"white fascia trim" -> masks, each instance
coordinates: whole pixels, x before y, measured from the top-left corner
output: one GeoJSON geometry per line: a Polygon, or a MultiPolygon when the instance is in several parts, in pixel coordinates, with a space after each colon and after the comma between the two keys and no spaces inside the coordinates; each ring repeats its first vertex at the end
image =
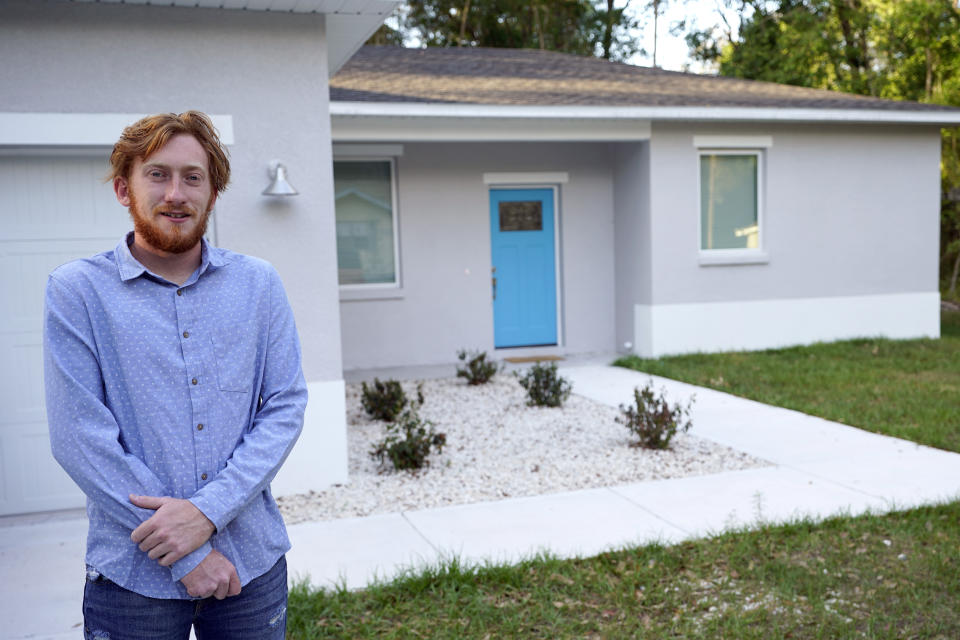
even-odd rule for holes
{"type": "MultiPolygon", "coordinates": [[[[87,113],[7,113],[0,113],[0,146],[35,147],[39,146],[56,147],[113,147],[124,128],[149,114],[87,113]]],[[[214,125],[219,132],[222,143],[226,145],[234,144],[232,115],[210,115],[214,125]]]]}
{"type": "Polygon", "coordinates": [[[403,155],[403,145],[397,144],[333,144],[333,157],[398,157],[403,155]]]}
{"type": "Polygon", "coordinates": [[[503,184],[517,185],[518,184],[565,184],[569,182],[569,174],[566,172],[492,172],[483,174],[483,182],[488,185],[503,184]]]}
{"type": "Polygon", "coordinates": [[[698,148],[747,148],[751,149],[768,148],[773,147],[773,141],[772,136],[735,136],[713,135],[698,135],[693,137],[693,145],[698,148]]]}
{"type": "Polygon", "coordinates": [[[635,352],[642,357],[658,357],[675,354],[777,348],[801,344],[867,337],[882,337],[900,339],[940,336],[940,294],[935,291],[925,292],[787,299],[642,305],[634,305],[634,336],[635,352]]]}
{"type": "Polygon", "coordinates": [[[822,109],[747,107],[698,107],[616,106],[497,105],[369,102],[331,101],[330,112],[332,116],[365,116],[479,118],[545,118],[658,120],[663,121],[746,121],[795,122],[899,123],[903,124],[960,125],[960,110],[948,111],[917,111],[861,109],[822,109]]]}

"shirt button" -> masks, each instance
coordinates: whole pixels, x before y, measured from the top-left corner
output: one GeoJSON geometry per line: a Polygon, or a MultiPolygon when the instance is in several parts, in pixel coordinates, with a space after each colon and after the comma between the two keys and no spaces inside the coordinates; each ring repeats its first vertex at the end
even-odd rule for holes
{"type": "Polygon", "coordinates": [[[197,385],[198,383],[198,382],[197,378],[193,378],[191,381],[193,385],[197,385]]]}
{"type": "Polygon", "coordinates": [[[207,479],[207,475],[208,474],[204,473],[202,474],[201,475],[201,480],[205,480],[207,479]]]}
{"type": "Polygon", "coordinates": [[[183,294],[183,293],[182,289],[178,289],[176,292],[178,296],[182,296],[183,294]]]}
{"type": "Polygon", "coordinates": [[[201,423],[197,425],[197,429],[198,431],[202,431],[204,427],[205,426],[201,423]]]}
{"type": "Polygon", "coordinates": [[[183,335],[184,338],[188,338],[189,337],[189,333],[188,331],[184,331],[182,335],[183,335]]]}

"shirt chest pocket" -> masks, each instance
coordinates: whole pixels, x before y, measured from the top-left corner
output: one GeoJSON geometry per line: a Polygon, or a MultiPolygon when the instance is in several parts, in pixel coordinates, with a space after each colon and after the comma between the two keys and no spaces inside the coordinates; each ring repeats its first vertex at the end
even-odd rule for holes
{"type": "Polygon", "coordinates": [[[238,326],[234,327],[224,327],[220,333],[212,338],[214,354],[216,363],[218,388],[222,391],[239,392],[247,392],[251,390],[256,373],[256,367],[257,337],[249,332],[247,327],[238,326]]]}

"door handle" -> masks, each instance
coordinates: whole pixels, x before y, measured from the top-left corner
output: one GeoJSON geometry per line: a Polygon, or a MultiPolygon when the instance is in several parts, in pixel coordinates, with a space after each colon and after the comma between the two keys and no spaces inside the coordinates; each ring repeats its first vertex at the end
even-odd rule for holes
{"type": "MultiPolygon", "coordinates": [[[[492,281],[492,294],[493,300],[496,300],[496,296],[497,278],[493,275],[491,279],[492,281]]],[[[491,273],[495,275],[496,267],[492,267],[491,273]]]]}

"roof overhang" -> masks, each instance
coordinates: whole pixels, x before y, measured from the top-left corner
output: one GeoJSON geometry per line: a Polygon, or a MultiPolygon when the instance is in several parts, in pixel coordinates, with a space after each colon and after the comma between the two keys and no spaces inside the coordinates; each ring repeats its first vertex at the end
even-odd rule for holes
{"type": "Polygon", "coordinates": [[[650,138],[650,122],[726,122],[899,124],[942,126],[960,126],[960,110],[946,111],[738,107],[673,107],[539,106],[331,101],[332,137],[336,141],[359,140],[402,141],[431,140],[641,140],[650,138]]]}
{"type": "Polygon", "coordinates": [[[112,4],[141,5],[206,9],[257,11],[300,14],[317,13],[326,15],[326,32],[329,73],[331,77],[355,53],[386,18],[401,2],[397,0],[70,0],[74,2],[112,4]]]}

